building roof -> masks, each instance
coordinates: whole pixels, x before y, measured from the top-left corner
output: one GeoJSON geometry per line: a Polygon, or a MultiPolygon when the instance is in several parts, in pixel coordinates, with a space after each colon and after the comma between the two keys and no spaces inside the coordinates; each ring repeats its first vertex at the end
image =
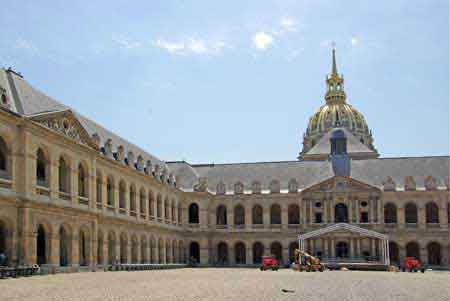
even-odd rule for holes
{"type": "Polygon", "coordinates": [[[100,147],[110,138],[113,144],[114,153],[119,145],[123,145],[125,153],[131,151],[136,156],[141,155],[145,161],[151,160],[152,164],[164,165],[164,162],[153,155],[145,151],[132,143],[113,133],[95,122],[80,114],[71,108],[54,99],[33,87],[20,76],[11,71],[0,69],[0,85],[4,87],[8,90],[10,97],[13,101],[11,110],[23,116],[33,116],[41,113],[56,112],[70,109],[83,127],[91,137],[95,132],[100,136],[100,147]]]}

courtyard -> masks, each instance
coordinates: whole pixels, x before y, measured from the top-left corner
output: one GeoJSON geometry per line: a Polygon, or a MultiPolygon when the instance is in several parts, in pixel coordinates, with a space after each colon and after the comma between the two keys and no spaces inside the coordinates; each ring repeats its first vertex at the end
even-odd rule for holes
{"type": "Polygon", "coordinates": [[[186,269],[155,271],[127,272],[107,272],[60,274],[25,278],[0,280],[0,300],[198,300],[342,300],[450,300],[450,272],[401,273],[350,271],[327,271],[323,273],[300,273],[285,269],[274,272],[270,271],[262,272],[256,269],[205,268],[203,269],[186,269]]]}

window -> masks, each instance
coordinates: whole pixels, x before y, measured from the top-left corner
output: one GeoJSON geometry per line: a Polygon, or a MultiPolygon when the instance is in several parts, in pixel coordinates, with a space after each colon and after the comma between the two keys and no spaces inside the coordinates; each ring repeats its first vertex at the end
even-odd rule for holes
{"type": "Polygon", "coordinates": [[[87,182],[86,178],[85,169],[82,164],[79,164],[78,171],[78,195],[82,197],[87,197],[87,182]]]}
{"type": "Polygon", "coordinates": [[[107,205],[110,206],[114,206],[114,182],[112,178],[108,177],[107,180],[107,205]]]}
{"type": "Polygon", "coordinates": [[[384,206],[384,222],[388,224],[393,224],[397,223],[397,208],[394,204],[390,203],[389,203],[384,206]]]}
{"type": "Polygon", "coordinates": [[[188,215],[189,223],[192,224],[198,224],[199,222],[199,208],[197,204],[195,203],[193,203],[189,205],[188,211],[188,215]]]}
{"type": "Polygon", "coordinates": [[[426,204],[426,223],[433,223],[435,224],[439,223],[439,210],[437,205],[434,202],[430,202],[426,204]]]}
{"type": "Polygon", "coordinates": [[[132,186],[134,185],[130,186],[129,196],[130,200],[130,211],[136,212],[136,190],[134,186],[132,186]]]}
{"type": "Polygon", "coordinates": [[[225,206],[224,205],[220,205],[217,207],[216,216],[216,221],[217,225],[227,225],[227,210],[225,206]]]}
{"type": "Polygon", "coordinates": [[[288,206],[288,224],[300,224],[300,213],[299,215],[300,210],[299,206],[295,204],[292,204],[288,206]]]}
{"type": "Polygon", "coordinates": [[[369,221],[369,219],[368,212],[361,212],[360,221],[362,223],[368,223],[369,221]]]}
{"type": "Polygon", "coordinates": [[[255,205],[252,209],[252,223],[255,224],[263,224],[263,208],[259,205],[255,205]]]}
{"type": "Polygon", "coordinates": [[[405,222],[408,224],[416,224],[417,222],[418,217],[417,210],[417,206],[413,203],[408,203],[405,207],[405,222]]]}
{"type": "Polygon", "coordinates": [[[235,225],[244,225],[245,223],[245,210],[243,206],[241,205],[237,205],[234,209],[234,221],[235,225]]]}
{"type": "Polygon", "coordinates": [[[46,168],[47,170],[47,161],[44,152],[39,148],[37,152],[36,167],[36,169],[37,185],[42,186],[48,186],[46,168]]]}
{"type": "Polygon", "coordinates": [[[323,221],[322,217],[322,213],[320,212],[316,212],[315,215],[315,223],[322,223],[323,221]]]}
{"type": "Polygon", "coordinates": [[[70,191],[69,186],[70,188],[70,171],[69,166],[65,159],[62,156],[59,161],[59,166],[58,170],[59,172],[59,190],[60,192],[69,193],[70,191]]]}
{"type": "Polygon", "coordinates": [[[102,184],[102,178],[101,174],[98,174],[96,180],[96,202],[98,203],[102,203],[102,184]]]}
{"type": "Polygon", "coordinates": [[[7,150],[7,146],[4,140],[0,137],[0,171],[5,172],[7,171],[7,157],[8,152],[7,150]]]}
{"type": "Polygon", "coordinates": [[[125,209],[126,205],[126,185],[122,180],[119,184],[119,208],[121,209],[125,209]]]}
{"type": "Polygon", "coordinates": [[[281,207],[277,204],[273,204],[270,209],[271,224],[281,224],[281,207]]]}

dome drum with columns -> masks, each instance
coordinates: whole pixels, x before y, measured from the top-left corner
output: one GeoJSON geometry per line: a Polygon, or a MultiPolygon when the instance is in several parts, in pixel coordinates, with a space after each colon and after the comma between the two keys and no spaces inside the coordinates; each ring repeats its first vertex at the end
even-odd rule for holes
{"type": "Polygon", "coordinates": [[[348,129],[361,143],[374,152],[376,151],[373,145],[373,139],[371,131],[368,126],[363,115],[346,102],[346,94],[344,90],[344,81],[343,76],[338,74],[336,64],[335,51],[333,48],[332,63],[332,73],[326,78],[327,90],[325,97],[326,103],[318,109],[310,119],[308,125],[306,132],[303,136],[303,148],[298,159],[306,159],[305,155],[317,144],[322,137],[332,129],[342,127],[348,129]]]}

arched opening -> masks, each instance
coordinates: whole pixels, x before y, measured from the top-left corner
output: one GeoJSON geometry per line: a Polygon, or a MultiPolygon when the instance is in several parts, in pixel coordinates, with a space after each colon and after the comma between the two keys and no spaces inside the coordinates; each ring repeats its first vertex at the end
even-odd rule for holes
{"type": "Polygon", "coordinates": [[[169,207],[168,200],[167,197],[164,201],[164,216],[165,220],[169,220],[169,207]]]}
{"type": "MultiPolygon", "coordinates": [[[[7,249],[6,242],[7,230],[5,225],[3,221],[0,221],[0,254],[5,254],[3,255],[7,256],[7,249]]],[[[1,262],[0,264],[1,266],[1,262]]]]}
{"type": "Polygon", "coordinates": [[[108,263],[111,264],[115,264],[116,262],[116,245],[115,236],[113,233],[109,233],[108,238],[108,263]]]}
{"type": "Polygon", "coordinates": [[[65,159],[62,156],[59,160],[58,175],[59,187],[59,191],[65,193],[70,193],[70,168],[68,164],[65,159]]]}
{"type": "Polygon", "coordinates": [[[416,224],[418,219],[417,206],[413,203],[407,203],[405,207],[405,222],[408,224],[416,224]]]}
{"type": "Polygon", "coordinates": [[[427,245],[428,259],[428,264],[431,265],[440,265],[441,263],[441,246],[439,243],[435,242],[432,242],[427,245]]]}
{"type": "Polygon", "coordinates": [[[174,240],[172,242],[172,261],[173,263],[177,263],[178,262],[178,258],[177,254],[178,248],[177,242],[178,241],[174,240]]]}
{"type": "Polygon", "coordinates": [[[346,205],[342,203],[340,203],[335,206],[335,222],[338,223],[347,223],[348,221],[348,209],[346,205]]]}
{"type": "Polygon", "coordinates": [[[289,245],[289,259],[290,263],[291,263],[295,261],[295,250],[300,248],[299,247],[299,246],[297,241],[293,242],[292,241],[289,245]]]}
{"type": "Polygon", "coordinates": [[[348,253],[348,244],[345,242],[338,242],[336,245],[336,251],[335,253],[337,258],[348,258],[349,254],[348,253]]]}
{"type": "Polygon", "coordinates": [[[199,222],[199,208],[197,204],[195,203],[191,203],[189,206],[188,211],[188,215],[189,223],[192,224],[198,224],[199,222]]]}
{"type": "Polygon", "coordinates": [[[81,164],[79,164],[78,171],[78,195],[82,197],[87,197],[88,187],[87,188],[88,182],[86,178],[86,172],[84,166],[81,164]]]}
{"type": "Polygon", "coordinates": [[[170,241],[166,241],[165,244],[165,262],[167,263],[171,263],[171,248],[170,241]]]}
{"type": "Polygon", "coordinates": [[[219,205],[216,210],[216,221],[217,225],[227,225],[227,210],[225,206],[223,205],[219,205]]]}
{"type": "Polygon", "coordinates": [[[79,262],[80,266],[85,266],[88,264],[88,260],[87,254],[88,256],[87,243],[87,239],[84,231],[80,231],[79,236],[79,262]]]}
{"type": "Polygon", "coordinates": [[[235,260],[236,264],[245,264],[246,262],[246,251],[245,244],[242,242],[238,242],[235,246],[235,260]]]}
{"type": "Polygon", "coordinates": [[[253,260],[254,264],[260,264],[262,261],[262,257],[264,254],[264,246],[263,244],[259,242],[255,242],[253,245],[253,260]]]}
{"type": "Polygon", "coordinates": [[[262,206],[258,205],[255,205],[252,209],[252,223],[255,225],[262,225],[263,223],[263,210],[262,206]]]}
{"type": "Polygon", "coordinates": [[[273,242],[270,247],[271,255],[275,257],[281,264],[282,261],[282,245],[278,242],[273,242]]]}
{"type": "Polygon", "coordinates": [[[152,191],[149,191],[148,196],[148,209],[149,215],[153,218],[155,215],[154,200],[154,196],[152,191]]]}
{"type": "Polygon", "coordinates": [[[292,204],[288,206],[288,224],[300,224],[300,209],[298,205],[296,204],[292,204]]]}
{"type": "Polygon", "coordinates": [[[9,178],[9,174],[8,154],[8,148],[6,143],[2,137],[0,137],[0,177],[5,178],[9,178]]]}
{"type": "MultiPolygon", "coordinates": [[[[39,224],[37,232],[36,245],[36,254],[37,264],[40,265],[47,264],[47,244],[46,233],[44,228],[41,224],[40,226],[39,224]]],[[[0,253],[2,252],[0,246],[0,253]]],[[[0,236],[1,238],[1,233],[0,236]]]]}
{"type": "Polygon", "coordinates": [[[135,236],[132,240],[131,249],[131,261],[133,264],[137,264],[138,262],[138,242],[136,237],[135,236]]]}
{"type": "Polygon", "coordinates": [[[157,252],[158,252],[155,239],[152,237],[150,240],[150,253],[149,257],[150,263],[157,263],[157,252]]]}
{"type": "Polygon", "coordinates": [[[67,231],[64,227],[60,227],[59,234],[59,260],[60,266],[68,266],[69,262],[69,244],[70,242],[67,231]]]}
{"type": "Polygon", "coordinates": [[[389,243],[389,254],[390,262],[393,264],[398,264],[400,263],[399,250],[398,246],[395,242],[391,241],[389,243]]]}
{"type": "Polygon", "coordinates": [[[234,224],[238,226],[243,225],[245,225],[245,210],[243,206],[241,205],[237,205],[234,209],[234,224]]]}
{"type": "Polygon", "coordinates": [[[113,207],[114,205],[114,182],[112,178],[110,177],[108,177],[107,180],[107,205],[113,207]]]}
{"type": "Polygon", "coordinates": [[[200,262],[200,248],[198,243],[196,242],[191,242],[189,249],[189,254],[190,262],[194,264],[196,264],[200,262]]]}
{"type": "Polygon", "coordinates": [[[281,224],[281,209],[280,205],[276,204],[273,204],[270,209],[270,214],[271,224],[275,225],[276,224],[281,224]]]}
{"type": "Polygon", "coordinates": [[[420,259],[420,250],[419,245],[415,242],[409,242],[406,246],[406,256],[409,257],[413,257],[417,259],[420,259]]]}
{"type": "Polygon", "coordinates": [[[389,203],[384,206],[384,223],[389,224],[396,224],[397,222],[397,209],[396,205],[392,204],[393,203],[389,203]]]}
{"type": "Polygon", "coordinates": [[[228,260],[228,247],[226,243],[224,242],[220,242],[217,247],[218,260],[218,264],[221,265],[227,265],[229,261],[228,260]]]}
{"type": "Polygon", "coordinates": [[[42,149],[40,147],[37,152],[36,163],[36,173],[37,185],[46,187],[48,186],[47,175],[47,159],[42,149]]]}
{"type": "Polygon", "coordinates": [[[433,202],[430,202],[426,204],[426,223],[436,224],[439,223],[439,209],[437,205],[433,202]]]}
{"type": "Polygon", "coordinates": [[[121,209],[125,209],[126,207],[126,185],[124,181],[120,181],[119,186],[119,208],[121,209]]]}
{"type": "Polygon", "coordinates": [[[128,240],[125,234],[122,234],[120,238],[120,263],[122,264],[126,264],[127,262],[128,256],[127,255],[128,240]]]}

